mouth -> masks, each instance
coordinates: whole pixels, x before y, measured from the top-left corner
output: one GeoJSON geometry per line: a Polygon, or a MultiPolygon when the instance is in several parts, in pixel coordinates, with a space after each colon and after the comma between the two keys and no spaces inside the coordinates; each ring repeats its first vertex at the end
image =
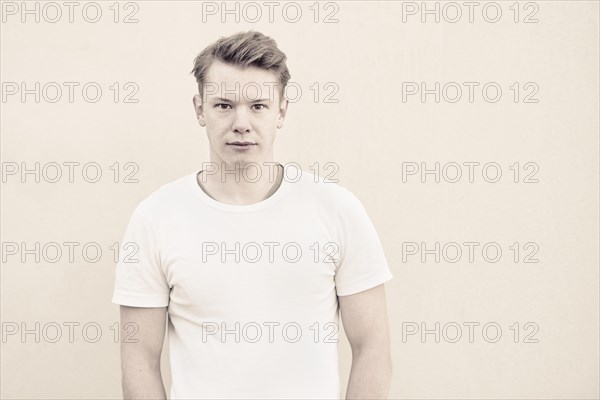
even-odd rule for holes
{"type": "Polygon", "coordinates": [[[247,147],[251,146],[256,145],[256,143],[248,142],[232,142],[226,144],[229,145],[241,147],[247,147]]]}

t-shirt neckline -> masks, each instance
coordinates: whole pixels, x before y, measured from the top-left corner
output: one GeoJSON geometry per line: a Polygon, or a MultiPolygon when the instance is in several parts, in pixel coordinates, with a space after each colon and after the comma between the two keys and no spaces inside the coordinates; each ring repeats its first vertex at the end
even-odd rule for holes
{"type": "Polygon", "coordinates": [[[253,212],[267,208],[279,201],[289,190],[290,182],[287,181],[286,176],[288,171],[291,166],[288,164],[280,163],[283,167],[283,177],[280,185],[277,189],[271,196],[256,203],[245,205],[236,205],[223,203],[216,200],[207,194],[199,185],[197,181],[197,174],[201,171],[196,171],[190,175],[188,180],[192,187],[193,191],[197,197],[207,205],[211,207],[225,212],[234,213],[246,213],[253,212]]]}

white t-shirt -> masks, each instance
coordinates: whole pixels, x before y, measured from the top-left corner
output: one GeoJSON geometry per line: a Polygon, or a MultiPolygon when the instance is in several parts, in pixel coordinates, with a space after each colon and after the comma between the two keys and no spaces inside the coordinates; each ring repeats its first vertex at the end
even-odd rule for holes
{"type": "Polygon", "coordinates": [[[141,307],[168,307],[168,332],[172,377],[171,398],[300,398],[338,399],[340,395],[337,346],[339,312],[337,296],[349,295],[366,290],[389,280],[392,276],[377,233],[361,202],[348,189],[286,163],[282,184],[269,198],[251,205],[228,205],[212,199],[197,184],[195,172],[163,186],[140,203],[133,213],[121,244],[121,256],[117,265],[113,303],[141,307]]]}

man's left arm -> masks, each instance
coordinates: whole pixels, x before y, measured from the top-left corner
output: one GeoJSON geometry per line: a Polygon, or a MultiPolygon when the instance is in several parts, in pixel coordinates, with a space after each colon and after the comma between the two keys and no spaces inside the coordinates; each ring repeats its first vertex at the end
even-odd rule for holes
{"type": "Polygon", "coordinates": [[[346,399],[387,399],[391,378],[392,367],[390,345],[390,338],[384,285],[381,284],[370,289],[350,295],[338,297],[343,325],[352,350],[352,363],[346,395],[346,399]]]}

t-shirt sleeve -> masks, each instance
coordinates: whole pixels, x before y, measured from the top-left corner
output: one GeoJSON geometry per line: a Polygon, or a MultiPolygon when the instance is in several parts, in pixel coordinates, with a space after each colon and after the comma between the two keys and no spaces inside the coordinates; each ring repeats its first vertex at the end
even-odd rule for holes
{"type": "Polygon", "coordinates": [[[351,295],[372,288],[393,278],[378,235],[373,224],[360,200],[352,192],[347,192],[349,195],[346,201],[342,202],[343,206],[341,215],[342,237],[340,262],[336,270],[335,279],[336,289],[338,296],[351,295]]]}
{"type": "Polygon", "coordinates": [[[120,305],[140,307],[163,307],[168,305],[170,288],[162,268],[158,245],[155,234],[150,223],[145,216],[136,210],[131,216],[119,250],[119,258],[117,264],[112,302],[120,305]]]}

